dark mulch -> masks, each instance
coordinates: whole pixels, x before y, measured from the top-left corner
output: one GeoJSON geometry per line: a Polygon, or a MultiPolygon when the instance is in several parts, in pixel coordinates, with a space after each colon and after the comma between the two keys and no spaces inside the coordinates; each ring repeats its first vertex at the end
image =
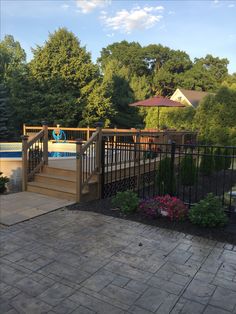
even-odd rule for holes
{"type": "Polygon", "coordinates": [[[232,214],[229,216],[229,220],[228,224],[224,227],[218,228],[205,228],[198,226],[194,225],[188,220],[183,221],[179,222],[175,221],[172,222],[165,217],[161,217],[157,219],[149,219],[140,213],[138,212],[134,214],[130,215],[126,215],[122,213],[118,210],[114,208],[111,203],[111,199],[107,198],[107,199],[92,201],[84,203],[76,204],[67,207],[71,210],[76,210],[89,211],[124,219],[139,222],[146,224],[177,231],[192,235],[199,236],[209,239],[223,242],[227,242],[236,245],[236,214],[232,214]]]}

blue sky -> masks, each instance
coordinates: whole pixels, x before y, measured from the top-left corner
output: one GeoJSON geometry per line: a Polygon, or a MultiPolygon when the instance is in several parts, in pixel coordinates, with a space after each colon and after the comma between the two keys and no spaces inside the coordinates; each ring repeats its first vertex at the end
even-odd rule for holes
{"type": "Polygon", "coordinates": [[[12,34],[21,44],[27,53],[28,61],[32,57],[31,48],[43,44],[48,37],[49,32],[53,32],[60,27],[65,27],[74,32],[81,42],[91,53],[94,62],[99,55],[102,48],[114,42],[123,40],[132,41],[137,41],[142,45],[147,45],[151,43],[161,44],[172,48],[186,51],[192,59],[204,56],[209,53],[219,57],[225,57],[229,59],[229,73],[236,72],[236,1],[218,0],[185,1],[171,0],[160,1],[156,0],[143,1],[139,0],[51,0],[29,0],[25,1],[17,0],[1,0],[1,40],[5,34],[12,34]]]}

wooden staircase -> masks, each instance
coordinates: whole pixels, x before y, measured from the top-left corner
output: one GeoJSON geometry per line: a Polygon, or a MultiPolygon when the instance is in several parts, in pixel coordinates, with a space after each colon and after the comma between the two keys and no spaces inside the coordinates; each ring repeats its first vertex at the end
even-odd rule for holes
{"type": "MultiPolygon", "coordinates": [[[[42,172],[35,174],[33,181],[27,183],[27,191],[33,192],[67,200],[76,201],[76,171],[72,170],[57,168],[49,166],[43,166],[42,172]]],[[[83,202],[98,199],[98,187],[97,178],[95,174],[82,189],[82,196],[81,201],[83,202]]]]}

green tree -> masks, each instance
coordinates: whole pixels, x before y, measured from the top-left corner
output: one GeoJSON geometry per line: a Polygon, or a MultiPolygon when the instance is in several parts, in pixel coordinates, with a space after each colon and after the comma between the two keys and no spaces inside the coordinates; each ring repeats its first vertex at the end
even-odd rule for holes
{"type": "Polygon", "coordinates": [[[14,37],[11,35],[6,35],[2,41],[0,43],[0,78],[1,82],[5,81],[6,82],[13,79],[15,77],[13,76],[18,76],[20,72],[24,70],[26,63],[26,54],[25,52],[18,41],[15,41],[14,37]]]}
{"type": "MultiPolygon", "coordinates": [[[[134,95],[135,101],[143,100],[149,98],[151,95],[151,88],[150,81],[149,77],[145,76],[137,77],[139,76],[133,75],[130,81],[130,86],[132,90],[134,95]]],[[[140,115],[140,126],[142,123],[142,127],[144,127],[144,123],[141,122],[142,121],[144,122],[146,116],[148,112],[147,108],[143,107],[139,107],[137,108],[138,112],[139,117],[140,115]]]]}
{"type": "Polygon", "coordinates": [[[228,88],[236,90],[236,73],[231,74],[233,75],[228,74],[222,83],[222,86],[224,86],[228,88]]]}
{"type": "Polygon", "coordinates": [[[223,144],[221,145],[231,144],[233,138],[234,130],[236,127],[236,91],[232,89],[225,87],[221,87],[216,94],[209,95],[202,100],[197,108],[195,117],[194,118],[194,124],[195,128],[199,130],[199,138],[206,143],[223,144]]]}
{"type": "Polygon", "coordinates": [[[129,76],[136,75],[141,76],[147,74],[147,69],[145,61],[143,55],[143,50],[140,44],[136,42],[128,42],[124,40],[120,42],[116,42],[102,49],[100,58],[98,58],[98,62],[101,67],[102,71],[104,71],[110,61],[114,60],[119,63],[121,67],[126,67],[129,71],[129,76]]]}
{"type": "Polygon", "coordinates": [[[228,73],[227,66],[229,62],[228,59],[224,58],[220,59],[219,57],[213,57],[212,55],[208,54],[203,58],[196,58],[195,61],[196,64],[201,64],[203,68],[204,68],[214,77],[216,81],[221,82],[226,78],[228,73]]]}
{"type": "Polygon", "coordinates": [[[110,98],[106,95],[108,95],[108,86],[103,86],[106,84],[97,83],[89,94],[87,99],[87,103],[84,110],[82,114],[83,120],[82,119],[83,123],[82,125],[93,125],[97,122],[102,121],[104,127],[109,127],[111,120],[114,116],[116,113],[111,103],[111,102],[110,98]]]}
{"type": "Polygon", "coordinates": [[[151,44],[143,48],[144,52],[144,58],[146,65],[147,69],[149,69],[149,73],[151,74],[155,72],[160,70],[165,63],[170,59],[170,53],[171,49],[167,47],[165,47],[159,44],[158,45],[154,44],[151,44]]]}
{"type": "Polygon", "coordinates": [[[28,70],[26,62],[26,55],[19,42],[14,39],[12,35],[7,35],[0,43],[0,83],[4,83],[6,95],[8,99],[6,106],[9,114],[8,119],[9,119],[8,124],[9,136],[11,137],[20,136],[22,128],[22,124],[24,121],[24,117],[27,115],[29,107],[27,100],[27,92],[29,88],[28,79],[28,70]]]}
{"type": "Polygon", "coordinates": [[[129,104],[134,102],[135,98],[134,93],[129,83],[129,69],[121,65],[119,61],[115,60],[110,60],[107,64],[104,70],[104,76],[103,80],[106,85],[108,89],[110,98],[116,112],[116,113],[112,119],[112,124],[118,127],[123,127],[127,128],[134,127],[138,124],[140,124],[141,120],[140,116],[139,116],[137,108],[129,107],[129,104]]]}
{"type": "Polygon", "coordinates": [[[176,185],[176,181],[175,174],[173,170],[171,162],[172,164],[171,158],[167,157],[166,157],[161,160],[160,160],[158,168],[157,184],[159,187],[159,194],[161,195],[170,194],[170,195],[175,193],[176,185]]]}
{"type": "Polygon", "coordinates": [[[213,173],[214,169],[214,158],[213,153],[211,149],[207,147],[205,147],[202,152],[202,154],[200,163],[200,167],[199,167],[201,174],[205,176],[209,176],[213,173]]]}
{"type": "Polygon", "coordinates": [[[220,147],[216,147],[218,148],[215,148],[214,153],[214,166],[216,171],[222,171],[220,170],[224,169],[224,163],[225,165],[223,153],[221,148],[220,147]]]}
{"type": "Polygon", "coordinates": [[[8,139],[9,134],[8,127],[8,118],[7,101],[5,88],[3,84],[0,84],[0,110],[1,114],[0,119],[0,141],[8,139]]]}
{"type": "Polygon", "coordinates": [[[180,175],[182,184],[186,186],[193,186],[196,180],[196,162],[191,154],[187,154],[181,159],[180,166],[180,175]]]}
{"type": "Polygon", "coordinates": [[[223,81],[227,78],[228,72],[227,68],[228,62],[226,58],[221,59],[217,57],[213,57],[212,55],[208,55],[204,58],[195,58],[193,66],[187,71],[181,74],[179,78],[180,79],[179,83],[182,88],[193,90],[207,91],[209,92],[213,91],[214,92],[218,89],[223,81]]]}
{"type": "Polygon", "coordinates": [[[188,54],[182,51],[176,50],[169,50],[169,57],[162,66],[155,69],[153,75],[153,84],[152,89],[157,93],[164,96],[168,96],[172,95],[175,90],[179,85],[180,77],[181,74],[185,72],[192,67],[192,63],[188,54]]]}
{"type": "MultiPolygon", "coordinates": [[[[178,130],[194,130],[193,123],[194,118],[196,110],[192,107],[187,106],[189,107],[183,108],[160,108],[160,124],[161,128],[165,127],[178,130]]],[[[145,124],[147,128],[156,128],[158,124],[158,117],[157,108],[148,108],[147,110],[147,114],[145,118],[145,124]]]]}
{"type": "MultiPolygon", "coordinates": [[[[47,112],[47,120],[51,123],[58,123],[62,120],[64,125],[69,126],[76,126],[102,118],[106,119],[108,102],[104,96],[104,92],[100,91],[100,96],[99,101],[100,111],[91,109],[85,114],[83,113],[85,109],[91,102],[91,98],[90,94],[93,88],[97,89],[97,85],[100,79],[99,70],[97,66],[92,63],[90,54],[81,46],[79,41],[73,33],[62,27],[49,36],[49,38],[42,47],[37,46],[33,51],[34,57],[29,66],[31,75],[35,82],[34,92],[40,90],[43,95],[36,104],[42,119],[45,118],[44,113],[47,112]],[[105,114],[104,118],[101,114],[105,114]],[[85,121],[82,120],[85,116],[85,121]]],[[[92,95],[95,95],[95,90],[92,95]]]]}
{"type": "Polygon", "coordinates": [[[199,63],[195,63],[192,68],[187,71],[179,76],[179,86],[186,89],[193,90],[205,91],[209,92],[211,91],[215,91],[219,85],[218,83],[209,71],[199,63]]]}

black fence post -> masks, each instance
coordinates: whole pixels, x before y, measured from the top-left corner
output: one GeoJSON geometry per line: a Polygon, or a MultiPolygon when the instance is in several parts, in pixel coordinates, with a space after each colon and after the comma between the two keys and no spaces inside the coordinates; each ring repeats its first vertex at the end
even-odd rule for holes
{"type": "Polygon", "coordinates": [[[175,163],[175,159],[176,143],[173,141],[172,140],[171,147],[171,175],[170,181],[171,183],[171,189],[170,191],[172,197],[174,193],[174,183],[175,185],[174,180],[175,163]]]}

